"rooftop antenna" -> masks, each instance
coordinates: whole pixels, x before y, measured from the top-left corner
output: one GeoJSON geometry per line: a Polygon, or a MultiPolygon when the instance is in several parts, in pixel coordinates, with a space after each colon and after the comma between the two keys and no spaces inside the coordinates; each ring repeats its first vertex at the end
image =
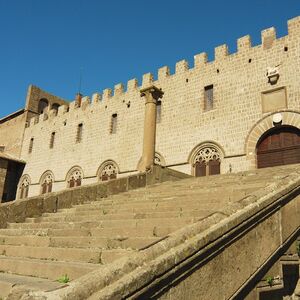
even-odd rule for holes
{"type": "Polygon", "coordinates": [[[82,78],[82,68],[80,68],[79,77],[79,82],[78,91],[75,98],[76,106],[76,107],[80,107],[81,106],[82,96],[81,92],[82,78]]]}
{"type": "Polygon", "coordinates": [[[79,73],[79,83],[78,90],[78,94],[81,94],[82,80],[82,68],[81,66],[79,73]]]}

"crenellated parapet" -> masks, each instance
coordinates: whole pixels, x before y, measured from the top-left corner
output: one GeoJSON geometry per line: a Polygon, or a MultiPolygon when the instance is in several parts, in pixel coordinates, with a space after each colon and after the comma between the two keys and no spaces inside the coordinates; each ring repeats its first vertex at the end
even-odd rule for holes
{"type": "MultiPolygon", "coordinates": [[[[296,17],[288,21],[288,35],[280,38],[276,37],[276,29],[273,27],[268,28],[261,31],[261,44],[252,46],[250,35],[246,35],[237,39],[237,51],[234,53],[230,53],[228,45],[224,44],[214,48],[214,59],[209,62],[207,53],[204,52],[194,55],[194,60],[191,65],[187,60],[179,60],[175,65],[175,71],[172,75],[168,66],[164,66],[158,69],[157,77],[150,73],[143,74],[141,82],[134,78],[128,81],[126,85],[122,83],[116,84],[113,89],[109,88],[104,89],[102,93],[95,93],[90,97],[83,97],[80,107],[76,106],[74,101],[67,104],[65,103],[58,108],[58,111],[52,110],[47,110],[41,115],[30,120],[28,127],[33,126],[38,123],[43,122],[49,119],[51,120],[57,117],[70,114],[75,111],[86,110],[91,106],[102,106],[104,107],[110,103],[116,103],[121,106],[125,103],[136,101],[133,95],[136,95],[136,99],[139,99],[139,89],[145,88],[154,84],[160,88],[167,84],[169,79],[176,77],[181,78],[189,75],[189,72],[197,71],[198,72],[211,72],[215,68],[219,72],[220,63],[236,64],[241,63],[240,57],[245,57],[249,52],[249,63],[252,57],[256,53],[261,54],[264,50],[266,54],[273,48],[284,44],[286,48],[296,40],[300,40],[300,17],[296,17]]],[[[41,93],[39,90],[34,93],[41,93]]]]}

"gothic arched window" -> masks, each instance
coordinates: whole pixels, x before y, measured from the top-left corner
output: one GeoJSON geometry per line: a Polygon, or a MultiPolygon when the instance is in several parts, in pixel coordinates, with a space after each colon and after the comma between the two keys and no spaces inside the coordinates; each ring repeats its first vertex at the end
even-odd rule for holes
{"type": "Polygon", "coordinates": [[[212,146],[203,146],[196,152],[193,158],[194,175],[197,177],[203,176],[220,174],[221,155],[219,150],[216,147],[212,146]]]}
{"type": "Polygon", "coordinates": [[[98,174],[99,179],[102,181],[106,181],[114,179],[118,178],[117,177],[118,171],[118,167],[115,162],[111,161],[106,161],[108,162],[103,163],[99,169],[98,174]]]}
{"type": "Polygon", "coordinates": [[[70,188],[81,186],[83,177],[83,173],[81,169],[82,168],[77,167],[73,167],[68,173],[67,178],[67,186],[70,188]]]}
{"type": "Polygon", "coordinates": [[[20,180],[19,187],[19,191],[18,196],[19,194],[19,199],[23,199],[28,197],[30,182],[30,177],[28,175],[24,175],[20,180]]]}
{"type": "Polygon", "coordinates": [[[40,181],[41,189],[41,194],[44,194],[52,192],[52,188],[54,180],[54,177],[52,172],[50,171],[46,171],[42,176],[40,181]]]}

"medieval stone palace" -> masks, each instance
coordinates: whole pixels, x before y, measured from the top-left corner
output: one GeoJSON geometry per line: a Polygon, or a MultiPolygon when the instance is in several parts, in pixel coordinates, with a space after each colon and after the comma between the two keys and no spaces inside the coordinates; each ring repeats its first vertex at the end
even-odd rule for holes
{"type": "Polygon", "coordinates": [[[5,117],[0,120],[0,199],[5,202],[88,184],[123,177],[147,169],[146,160],[155,148],[154,163],[195,176],[207,176],[222,173],[233,173],[254,169],[300,162],[300,17],[288,20],[288,35],[277,38],[275,27],[261,31],[261,45],[252,46],[250,35],[237,39],[237,53],[229,53],[227,45],[216,47],[214,61],[208,61],[206,52],[195,55],[192,68],[185,59],[176,63],[175,73],[171,75],[168,66],[161,67],[155,76],[149,73],[144,75],[140,83],[134,78],[125,85],[117,84],[113,89],[105,89],[102,94],[96,93],[90,97],[77,94],[75,101],[70,102],[50,94],[35,86],[29,86],[24,108],[5,117]],[[152,86],[159,95],[153,96],[152,86]]]}

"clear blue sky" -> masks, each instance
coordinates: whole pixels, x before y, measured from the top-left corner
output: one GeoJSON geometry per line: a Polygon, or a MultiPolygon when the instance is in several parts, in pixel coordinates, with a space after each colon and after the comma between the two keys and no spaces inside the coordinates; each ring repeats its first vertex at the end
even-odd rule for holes
{"type": "Polygon", "coordinates": [[[144,73],[151,72],[155,75],[159,67],[167,65],[173,70],[176,62],[186,58],[192,66],[194,55],[203,51],[208,53],[209,59],[213,59],[214,46],[227,43],[231,52],[236,51],[236,39],[250,33],[254,45],[260,44],[260,31],[271,26],[276,26],[278,37],[287,34],[287,20],[300,14],[300,0],[213,0],[209,1],[191,0],[65,0],[0,0],[0,81],[1,103],[0,118],[23,107],[28,85],[32,83],[54,94],[69,100],[73,99],[78,87],[80,68],[83,76],[82,91],[85,96],[109,88],[120,82],[126,84],[128,80],[136,77],[141,83],[141,78],[144,73]]]}

